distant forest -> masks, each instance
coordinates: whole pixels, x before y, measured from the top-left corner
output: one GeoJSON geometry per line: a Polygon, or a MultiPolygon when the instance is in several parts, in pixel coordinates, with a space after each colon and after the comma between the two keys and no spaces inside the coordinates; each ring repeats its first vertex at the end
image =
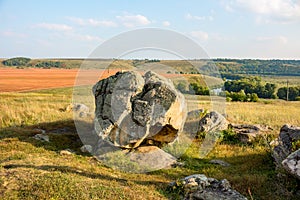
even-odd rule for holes
{"type": "MultiPolygon", "coordinates": [[[[155,59],[153,60],[143,59],[145,60],[121,60],[117,63],[122,66],[122,64],[126,63],[126,66],[137,67],[146,63],[157,62],[174,68],[178,72],[186,74],[200,73],[194,70],[192,65],[196,64],[207,74],[214,75],[208,72],[216,66],[219,71],[223,77],[234,80],[239,79],[245,75],[258,75],[293,76],[300,76],[300,60],[270,60],[248,59],[220,59],[198,60],[191,60],[190,62],[186,60],[174,60],[172,61],[155,59]]],[[[39,60],[21,57],[17,57],[4,60],[2,60],[2,66],[12,66],[20,68],[32,67],[41,68],[79,68],[81,64],[84,59],[41,59],[39,60]]],[[[98,59],[97,62],[101,62],[101,59],[98,59]]],[[[103,59],[103,63],[108,60],[103,59]]],[[[112,59],[110,60],[114,62],[116,60],[112,59]]]]}
{"type": "MultiPolygon", "coordinates": [[[[263,60],[243,59],[213,59],[214,62],[218,68],[222,75],[229,79],[232,74],[253,75],[266,75],[289,76],[300,76],[300,60],[263,60]]],[[[234,76],[230,78],[232,78],[236,77],[234,76]]]]}

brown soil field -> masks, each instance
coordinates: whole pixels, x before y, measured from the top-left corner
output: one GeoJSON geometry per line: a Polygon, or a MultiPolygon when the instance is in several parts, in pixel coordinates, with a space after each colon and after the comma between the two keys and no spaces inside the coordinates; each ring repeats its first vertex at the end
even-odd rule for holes
{"type": "MultiPolygon", "coordinates": [[[[36,90],[54,88],[71,87],[75,85],[84,85],[95,84],[99,80],[115,74],[117,71],[121,71],[121,69],[116,69],[102,70],[104,69],[95,70],[63,69],[44,69],[30,68],[26,69],[6,68],[0,68],[0,92],[17,92],[32,91],[36,90]]],[[[184,78],[192,77],[198,75],[176,74],[160,74],[168,78],[173,79],[177,77],[186,77],[184,78]]],[[[144,70],[139,73],[143,74],[144,70]]]]}
{"type": "MultiPolygon", "coordinates": [[[[69,87],[74,86],[77,75],[79,71],[78,69],[38,69],[34,68],[26,69],[4,68],[0,68],[0,92],[16,92],[27,91],[52,88],[69,87]]],[[[80,71],[80,77],[85,77],[77,82],[76,85],[92,84],[96,83],[97,79],[105,78],[116,73],[118,69],[112,70],[86,70],[80,71]]]]}

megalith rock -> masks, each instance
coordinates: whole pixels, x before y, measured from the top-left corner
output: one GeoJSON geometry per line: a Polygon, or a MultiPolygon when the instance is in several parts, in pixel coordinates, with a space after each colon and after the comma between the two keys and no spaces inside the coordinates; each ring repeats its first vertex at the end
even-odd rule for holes
{"type": "Polygon", "coordinates": [[[95,97],[96,108],[94,124],[95,130],[99,137],[117,147],[124,148],[136,148],[142,145],[154,145],[160,147],[175,140],[182,129],[186,118],[186,108],[184,96],[176,90],[172,82],[169,80],[151,71],[146,72],[143,76],[139,73],[130,71],[128,72],[120,72],[106,79],[100,80],[93,88],[93,93],[95,97]]]}

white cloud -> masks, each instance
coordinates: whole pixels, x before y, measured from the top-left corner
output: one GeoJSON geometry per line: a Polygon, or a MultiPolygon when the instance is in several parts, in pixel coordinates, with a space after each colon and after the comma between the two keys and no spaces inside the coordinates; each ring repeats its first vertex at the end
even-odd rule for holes
{"type": "Polygon", "coordinates": [[[0,33],[2,34],[1,35],[9,37],[26,38],[27,36],[27,35],[23,33],[19,33],[11,31],[4,31],[0,33]]]}
{"type": "Polygon", "coordinates": [[[208,16],[200,16],[192,15],[189,13],[185,15],[185,18],[189,20],[193,20],[204,21],[204,20],[213,21],[214,19],[214,17],[212,15],[208,16]]]}
{"type": "Polygon", "coordinates": [[[89,42],[93,41],[97,42],[101,42],[105,41],[101,38],[100,37],[87,34],[83,34],[71,32],[67,32],[63,33],[62,37],[68,38],[72,40],[79,40],[89,42]]]}
{"type": "Polygon", "coordinates": [[[209,36],[208,33],[201,31],[194,31],[190,32],[190,35],[195,38],[199,40],[204,41],[208,40],[209,36]]]}
{"type": "Polygon", "coordinates": [[[111,27],[117,27],[117,23],[114,22],[109,20],[100,20],[89,18],[91,19],[86,19],[74,17],[67,17],[67,19],[79,25],[84,26],[88,25],[93,26],[111,27]]]}
{"type": "Polygon", "coordinates": [[[284,45],[288,43],[288,39],[284,36],[273,36],[269,37],[258,37],[257,36],[256,41],[261,42],[269,42],[273,43],[282,44],[284,45]]]}
{"type": "Polygon", "coordinates": [[[45,29],[57,31],[67,31],[72,30],[72,27],[64,24],[59,24],[43,23],[39,23],[41,24],[36,24],[35,27],[43,28],[45,29]]]}
{"type": "Polygon", "coordinates": [[[151,22],[148,18],[144,16],[139,14],[137,15],[127,15],[129,14],[121,16],[116,16],[117,19],[121,21],[122,24],[126,27],[130,28],[138,26],[142,26],[149,25],[151,22]]]}
{"type": "Polygon", "coordinates": [[[163,26],[167,27],[171,25],[169,21],[163,21],[162,24],[163,26]]]}
{"type": "Polygon", "coordinates": [[[262,0],[234,0],[232,1],[227,1],[225,4],[223,0],[223,4],[225,8],[225,9],[230,11],[243,9],[244,10],[249,11],[257,15],[256,21],[260,23],[288,23],[296,21],[300,21],[300,1],[298,0],[262,0]]]}
{"type": "Polygon", "coordinates": [[[85,35],[76,35],[77,38],[84,41],[91,41],[102,42],[103,40],[103,39],[97,36],[85,35]]]}

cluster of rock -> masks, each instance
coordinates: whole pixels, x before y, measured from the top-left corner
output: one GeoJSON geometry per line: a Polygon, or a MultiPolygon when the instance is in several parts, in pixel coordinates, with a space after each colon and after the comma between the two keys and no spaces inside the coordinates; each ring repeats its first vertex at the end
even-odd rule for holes
{"type": "Polygon", "coordinates": [[[293,126],[289,125],[285,125],[281,128],[280,133],[278,139],[275,143],[277,143],[277,144],[274,148],[272,155],[275,161],[277,168],[283,168],[289,173],[299,179],[300,179],[300,151],[299,147],[295,146],[300,144],[300,127],[293,126]]]}
{"type": "Polygon", "coordinates": [[[231,188],[231,186],[228,180],[224,179],[220,181],[216,179],[207,177],[203,174],[195,174],[184,178],[179,181],[170,183],[169,186],[171,189],[175,189],[183,190],[183,195],[184,195],[182,199],[189,200],[217,200],[215,199],[222,200],[246,200],[248,199],[235,190],[231,188]]]}
{"type": "Polygon", "coordinates": [[[229,124],[228,128],[233,130],[237,135],[240,142],[243,143],[250,143],[255,141],[257,137],[261,136],[268,133],[268,131],[273,130],[271,127],[263,125],[257,124],[253,125],[247,124],[236,124],[230,123],[232,124],[229,124]]]}

